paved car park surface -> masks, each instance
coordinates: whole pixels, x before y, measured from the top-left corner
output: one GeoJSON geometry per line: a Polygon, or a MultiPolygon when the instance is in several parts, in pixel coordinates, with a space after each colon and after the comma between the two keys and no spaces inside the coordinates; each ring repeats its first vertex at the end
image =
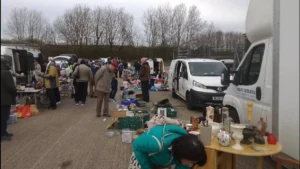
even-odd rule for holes
{"type": "MultiPolygon", "coordinates": [[[[131,144],[121,143],[121,136],[115,136],[110,138],[105,136],[106,132],[106,127],[109,123],[111,119],[109,118],[103,121],[103,118],[97,118],[95,113],[96,99],[88,98],[86,106],[75,106],[74,101],[67,97],[63,97],[62,103],[57,109],[53,111],[42,109],[40,114],[27,119],[18,119],[17,123],[9,126],[9,131],[14,133],[13,141],[9,142],[1,142],[1,168],[4,169],[127,169],[129,158],[132,152],[131,144]]],[[[178,111],[178,119],[189,120],[190,116],[194,115],[199,116],[203,114],[199,110],[191,111],[187,110],[184,101],[177,99],[173,99],[170,92],[151,92],[151,101],[157,101],[168,97],[170,101],[178,111]]],[[[237,158],[237,169],[253,169],[256,165],[256,158],[242,157],[237,158]]],[[[265,169],[275,169],[275,163],[268,157],[265,158],[265,169]]],[[[110,111],[115,109],[114,103],[110,103],[110,111]]]]}

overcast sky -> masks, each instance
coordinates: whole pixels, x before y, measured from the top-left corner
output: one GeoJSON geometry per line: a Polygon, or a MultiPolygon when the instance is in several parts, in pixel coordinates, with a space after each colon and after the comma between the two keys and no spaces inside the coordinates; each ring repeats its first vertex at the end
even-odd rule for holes
{"type": "Polygon", "coordinates": [[[111,5],[114,7],[124,7],[126,11],[130,13],[134,16],[135,20],[135,24],[142,30],[141,18],[145,10],[151,7],[156,7],[168,3],[172,6],[174,6],[183,2],[188,6],[192,5],[196,5],[200,9],[201,13],[203,19],[209,22],[213,22],[218,28],[224,31],[236,31],[245,32],[245,28],[244,26],[248,4],[249,4],[249,0],[1,0],[1,33],[3,38],[3,30],[5,29],[7,18],[9,18],[10,12],[13,8],[18,7],[26,7],[30,9],[35,9],[43,11],[44,15],[52,21],[58,16],[63,14],[65,10],[70,8],[77,4],[85,4],[93,8],[96,6],[104,6],[111,5]]]}

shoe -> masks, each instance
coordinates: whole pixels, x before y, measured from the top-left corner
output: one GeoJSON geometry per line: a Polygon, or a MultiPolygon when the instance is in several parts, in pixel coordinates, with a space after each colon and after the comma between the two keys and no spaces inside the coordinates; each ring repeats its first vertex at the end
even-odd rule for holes
{"type": "Polygon", "coordinates": [[[102,115],[105,117],[111,117],[111,115],[107,114],[102,115]]]}
{"type": "Polygon", "coordinates": [[[86,104],[81,104],[81,106],[84,106],[86,104]]]}
{"type": "Polygon", "coordinates": [[[101,117],[101,114],[98,114],[95,116],[100,117],[101,117]]]}
{"type": "Polygon", "coordinates": [[[12,138],[7,136],[2,136],[1,139],[1,141],[12,141],[12,138]]]}
{"type": "Polygon", "coordinates": [[[79,103],[76,103],[76,106],[79,106],[79,103]]]}
{"type": "Polygon", "coordinates": [[[6,133],[5,136],[10,137],[11,137],[15,134],[10,133],[6,133]]]}

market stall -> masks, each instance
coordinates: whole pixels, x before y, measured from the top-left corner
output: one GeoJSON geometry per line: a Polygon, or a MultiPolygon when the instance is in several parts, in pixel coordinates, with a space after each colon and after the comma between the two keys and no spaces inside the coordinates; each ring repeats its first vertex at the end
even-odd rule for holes
{"type": "Polygon", "coordinates": [[[236,159],[236,155],[247,156],[256,157],[257,159],[257,165],[256,169],[264,169],[263,165],[264,157],[274,155],[279,153],[282,151],[282,147],[280,143],[274,144],[276,145],[266,144],[262,144],[264,145],[254,143],[249,146],[242,146],[245,148],[242,150],[236,150],[231,147],[235,145],[235,141],[231,141],[230,145],[226,147],[220,145],[218,140],[215,136],[209,145],[205,146],[208,160],[205,166],[201,167],[194,167],[194,169],[217,169],[221,167],[223,169],[235,169],[236,159]]]}

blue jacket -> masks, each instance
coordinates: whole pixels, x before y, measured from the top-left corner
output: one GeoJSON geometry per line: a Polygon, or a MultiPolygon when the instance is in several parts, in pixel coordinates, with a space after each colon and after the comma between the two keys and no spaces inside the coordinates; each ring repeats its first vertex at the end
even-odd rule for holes
{"type": "Polygon", "coordinates": [[[124,67],[124,65],[120,64],[119,63],[118,69],[119,71],[123,71],[124,67]]]}
{"type": "Polygon", "coordinates": [[[94,77],[96,73],[100,68],[100,67],[91,66],[91,69],[92,71],[94,77]]]}
{"type": "Polygon", "coordinates": [[[170,149],[173,141],[179,137],[186,135],[187,133],[182,127],[174,125],[166,125],[164,126],[156,126],[152,128],[148,131],[144,133],[136,139],[133,143],[133,151],[142,169],[152,169],[153,165],[168,166],[176,165],[175,169],[190,169],[190,167],[181,164],[173,159],[170,149]]]}

